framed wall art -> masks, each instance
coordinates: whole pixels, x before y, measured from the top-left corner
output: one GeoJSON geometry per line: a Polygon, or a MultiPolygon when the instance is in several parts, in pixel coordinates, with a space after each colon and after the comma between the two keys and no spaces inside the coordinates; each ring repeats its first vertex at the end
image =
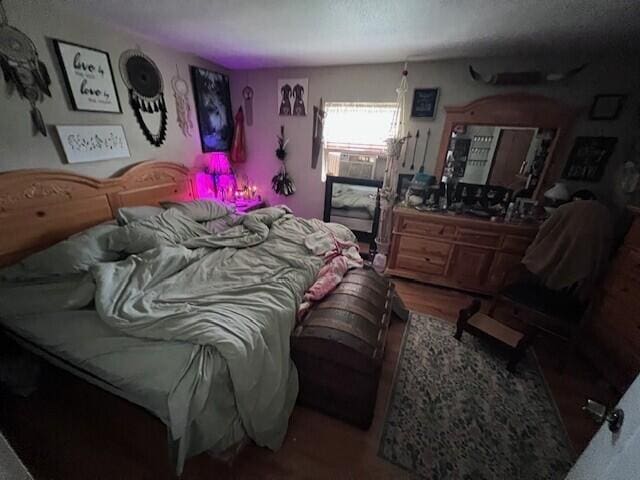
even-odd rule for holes
{"type": "Polygon", "coordinates": [[[308,78],[298,78],[296,79],[278,79],[277,84],[279,102],[278,103],[278,114],[281,116],[306,116],[307,112],[308,98],[308,78]]]}
{"type": "Polygon", "coordinates": [[[107,52],[63,41],[54,39],[53,42],[63,74],[70,101],[74,110],[113,113],[122,113],[109,56],[107,52]]]}
{"type": "Polygon", "coordinates": [[[57,125],[56,129],[68,163],[78,163],[131,157],[122,125],[57,125]]]}
{"type": "Polygon", "coordinates": [[[617,94],[603,94],[601,95],[596,95],[590,110],[589,117],[592,120],[613,120],[617,118],[621,111],[627,95],[617,94]]]}
{"type": "Polygon", "coordinates": [[[203,153],[222,151],[230,151],[233,135],[233,117],[231,107],[229,80],[226,75],[197,67],[191,66],[191,74],[199,129],[203,153]]]}
{"type": "Polygon", "coordinates": [[[437,104],[439,89],[437,88],[416,88],[414,91],[411,113],[411,117],[426,119],[434,119],[436,114],[437,104]]]}
{"type": "Polygon", "coordinates": [[[562,178],[570,180],[587,181],[596,182],[600,180],[604,173],[607,162],[612,154],[618,139],[615,137],[594,137],[578,136],[576,139],[563,172],[562,178]]]}

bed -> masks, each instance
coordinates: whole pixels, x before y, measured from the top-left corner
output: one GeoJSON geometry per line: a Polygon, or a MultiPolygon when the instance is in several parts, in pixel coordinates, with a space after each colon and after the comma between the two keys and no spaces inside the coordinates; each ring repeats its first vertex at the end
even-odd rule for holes
{"type": "MultiPolygon", "coordinates": [[[[249,438],[259,445],[277,449],[282,442],[297,393],[297,373],[289,357],[289,335],[295,323],[296,310],[306,289],[312,284],[322,264],[317,248],[324,235],[354,241],[351,231],[314,220],[297,219],[284,208],[262,209],[228,223],[229,228],[210,235],[196,232],[179,244],[162,245],[92,267],[90,272],[24,282],[3,283],[0,289],[0,326],[19,343],[54,364],[110,392],[145,408],[166,425],[171,457],[179,475],[186,458],[206,450],[217,454],[235,449],[249,438]],[[40,299],[25,310],[11,311],[13,306],[35,295],[40,299]],[[315,238],[316,255],[310,252],[306,241],[315,238]],[[55,300],[63,293],[64,308],[55,300]]],[[[9,172],[0,175],[0,221],[13,235],[0,238],[0,265],[8,265],[87,228],[114,219],[119,208],[194,198],[193,177],[184,166],[162,162],[147,162],[133,166],[112,179],[100,180],[65,172],[36,170],[9,172]]],[[[166,233],[159,225],[157,234],[161,237],[166,233]]]]}

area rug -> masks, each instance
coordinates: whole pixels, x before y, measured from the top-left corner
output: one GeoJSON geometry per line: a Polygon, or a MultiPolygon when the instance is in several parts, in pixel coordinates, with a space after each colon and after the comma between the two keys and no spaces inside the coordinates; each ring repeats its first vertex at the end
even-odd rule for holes
{"type": "Polygon", "coordinates": [[[488,342],[465,332],[460,343],[453,338],[455,325],[432,317],[413,313],[407,325],[381,440],[379,456],[414,473],[419,477],[429,479],[510,480],[563,479],[572,464],[573,456],[567,437],[534,355],[530,353],[519,363],[515,375],[507,372],[505,353],[488,342]]]}

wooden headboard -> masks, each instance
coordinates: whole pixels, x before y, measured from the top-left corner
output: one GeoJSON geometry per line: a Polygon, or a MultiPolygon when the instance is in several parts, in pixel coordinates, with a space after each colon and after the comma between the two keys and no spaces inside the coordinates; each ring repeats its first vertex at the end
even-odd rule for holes
{"type": "Polygon", "coordinates": [[[10,264],[33,252],[44,248],[93,225],[115,218],[118,208],[126,206],[155,205],[164,200],[189,200],[194,198],[194,178],[185,166],[168,162],[142,162],[128,168],[116,176],[108,179],[97,179],[64,171],[33,169],[18,170],[0,174],[0,265],[10,264]]]}

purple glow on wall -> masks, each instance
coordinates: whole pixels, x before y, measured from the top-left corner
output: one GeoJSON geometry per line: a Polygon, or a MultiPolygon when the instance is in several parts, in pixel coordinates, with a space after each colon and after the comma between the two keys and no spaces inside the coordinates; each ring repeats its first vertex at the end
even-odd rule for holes
{"type": "Polygon", "coordinates": [[[196,173],[195,177],[196,191],[198,198],[214,198],[225,201],[233,201],[235,197],[237,186],[235,175],[231,167],[227,154],[220,152],[213,152],[215,153],[204,154],[198,159],[204,166],[205,171],[196,173]]]}

